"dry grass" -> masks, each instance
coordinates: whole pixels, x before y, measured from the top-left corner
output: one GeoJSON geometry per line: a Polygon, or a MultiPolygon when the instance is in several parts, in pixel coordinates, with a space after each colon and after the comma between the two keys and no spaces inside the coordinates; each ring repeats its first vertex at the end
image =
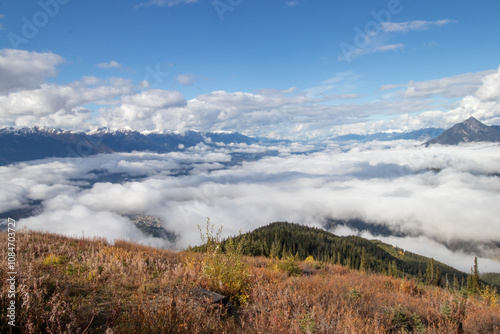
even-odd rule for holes
{"type": "MultiPolygon", "coordinates": [[[[247,292],[248,298],[246,304],[228,313],[221,307],[199,303],[188,294],[191,289],[198,286],[207,288],[211,285],[202,274],[203,254],[165,251],[121,241],[112,246],[102,239],[71,238],[52,234],[25,231],[17,233],[19,277],[17,284],[17,328],[24,333],[296,333],[500,333],[500,308],[482,297],[465,299],[456,293],[434,287],[420,286],[412,281],[348,270],[341,265],[315,264],[312,276],[292,276],[265,258],[244,258],[251,275],[247,292]]],[[[0,306],[5,311],[8,303],[7,295],[6,266],[1,266],[0,277],[2,283],[0,306]]],[[[0,233],[2,259],[7,257],[7,233],[0,233]]],[[[7,332],[9,328],[3,315],[0,321],[0,332],[7,332]]],[[[311,269],[311,261],[297,263],[302,268],[311,269]]]]}

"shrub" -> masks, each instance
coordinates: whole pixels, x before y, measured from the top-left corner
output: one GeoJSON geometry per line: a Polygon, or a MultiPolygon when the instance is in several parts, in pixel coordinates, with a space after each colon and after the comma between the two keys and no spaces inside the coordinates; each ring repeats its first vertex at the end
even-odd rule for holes
{"type": "Polygon", "coordinates": [[[486,285],[480,290],[480,294],[485,304],[494,307],[500,307],[500,298],[496,291],[496,289],[486,285]]]}
{"type": "Polygon", "coordinates": [[[225,252],[222,251],[220,240],[221,228],[214,234],[214,225],[210,223],[210,219],[208,217],[205,232],[200,228],[202,242],[205,242],[206,249],[202,263],[202,275],[206,280],[209,289],[227,296],[234,302],[238,304],[245,304],[247,299],[250,281],[250,273],[247,265],[243,258],[241,248],[230,240],[226,243],[225,252]]]}
{"type": "Polygon", "coordinates": [[[306,266],[311,267],[315,269],[320,269],[321,267],[320,263],[317,261],[313,259],[315,258],[311,255],[309,255],[305,260],[305,262],[306,266]]]}
{"type": "Polygon", "coordinates": [[[406,280],[406,279],[401,281],[400,287],[400,291],[401,291],[410,295],[415,296],[424,295],[426,291],[422,288],[420,288],[414,280],[406,280]]]}
{"type": "Polygon", "coordinates": [[[52,254],[49,254],[43,261],[43,265],[48,266],[55,266],[60,264],[63,263],[63,258],[59,256],[56,256],[52,254]]]}
{"type": "Polygon", "coordinates": [[[301,268],[298,265],[296,261],[294,256],[289,256],[285,258],[280,260],[278,259],[273,259],[273,260],[270,264],[272,270],[275,271],[282,271],[286,272],[290,276],[299,276],[302,272],[301,268]]]}

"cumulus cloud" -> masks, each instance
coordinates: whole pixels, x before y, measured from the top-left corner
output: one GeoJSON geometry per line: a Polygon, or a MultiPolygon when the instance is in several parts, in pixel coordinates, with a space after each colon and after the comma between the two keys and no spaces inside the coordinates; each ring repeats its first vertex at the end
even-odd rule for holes
{"type": "MultiPolygon", "coordinates": [[[[408,131],[428,127],[447,127],[472,115],[481,120],[492,124],[500,122],[498,101],[499,91],[499,75],[497,70],[463,74],[451,77],[421,82],[410,82],[403,85],[383,85],[378,93],[380,98],[366,103],[355,90],[362,80],[360,75],[352,72],[340,73],[302,92],[293,87],[285,90],[261,89],[254,92],[238,92],[214,91],[186,101],[180,92],[150,88],[148,81],[142,81],[137,88],[128,80],[120,78],[101,79],[94,77],[85,77],[78,81],[62,84],[44,83],[45,77],[56,73],[56,65],[63,61],[61,57],[50,53],[37,53],[7,49],[2,51],[3,63],[0,68],[8,77],[16,75],[17,79],[5,80],[4,94],[0,94],[0,126],[43,126],[77,130],[106,126],[115,129],[127,127],[141,131],[237,131],[247,135],[294,139],[312,139],[348,133],[369,133],[383,131],[408,131]],[[376,116],[384,115],[384,121],[372,121],[376,116]]],[[[177,78],[181,84],[192,84],[192,76],[184,74],[177,78]]],[[[369,47],[387,47],[385,51],[401,48],[397,45],[375,44],[369,47]]],[[[119,66],[115,61],[101,64],[105,67],[119,66]]]]}
{"type": "Polygon", "coordinates": [[[42,125],[57,127],[72,128],[79,125],[81,127],[83,123],[78,122],[90,121],[91,116],[89,111],[83,107],[86,103],[109,104],[116,97],[131,93],[134,88],[130,81],[118,78],[105,80],[92,77],[87,77],[82,80],[63,85],[53,84],[43,84],[36,88],[10,92],[5,95],[0,95],[0,123],[7,125],[27,126],[42,125]]]}
{"type": "Polygon", "coordinates": [[[61,64],[64,60],[61,56],[49,52],[41,53],[10,49],[2,49],[0,52],[0,76],[3,80],[0,80],[0,94],[18,89],[29,89],[34,88],[43,83],[46,77],[55,76],[57,72],[57,65],[61,64]]]}
{"type": "Polygon", "coordinates": [[[186,104],[185,98],[178,92],[155,89],[141,92],[136,94],[126,95],[121,98],[121,103],[117,106],[104,108],[100,110],[101,116],[99,120],[101,124],[103,124],[110,128],[114,128],[119,129],[125,127],[131,127],[139,131],[161,129],[176,129],[183,121],[183,113],[178,110],[186,104]]]}
{"type": "Polygon", "coordinates": [[[322,227],[327,219],[361,218],[369,223],[382,225],[408,237],[382,239],[408,250],[433,257],[461,268],[470,267],[469,254],[460,261],[461,253],[452,252],[442,245],[455,241],[466,243],[500,241],[500,210],[497,204],[500,197],[500,171],[499,146],[495,144],[471,144],[454,147],[423,147],[410,140],[384,143],[376,142],[344,146],[326,142],[323,150],[297,144],[286,144],[270,147],[255,145],[227,145],[215,150],[197,146],[187,151],[164,154],[143,153],[115,154],[82,158],[51,159],[20,164],[0,168],[0,213],[25,206],[32,200],[43,201],[40,215],[20,222],[29,227],[80,235],[83,228],[86,235],[96,234],[112,238],[122,237],[149,243],[123,216],[127,214],[146,214],[160,217],[166,229],[180,236],[170,247],[182,248],[200,243],[197,227],[208,217],[224,227],[225,236],[237,234],[239,230],[247,231],[274,221],[288,221],[322,227]],[[251,153],[279,151],[278,156],[269,156],[259,160],[227,165],[233,152],[251,153]],[[106,178],[107,174],[128,175],[119,183],[110,183],[106,178]],[[98,231],[95,224],[97,220],[102,228],[98,231]],[[181,175],[177,174],[180,169],[186,171],[181,175]],[[428,245],[424,252],[422,245],[428,245]]]}
{"type": "Polygon", "coordinates": [[[423,82],[413,82],[403,85],[385,85],[381,87],[381,91],[397,89],[396,91],[388,95],[384,101],[380,101],[370,104],[370,110],[381,113],[385,109],[385,114],[398,113],[401,115],[388,120],[356,122],[340,124],[332,127],[332,132],[339,135],[351,133],[364,134],[368,133],[398,131],[410,131],[428,127],[435,127],[448,128],[459,122],[463,121],[472,116],[490,125],[500,125],[500,69],[463,74],[451,77],[423,82]],[[462,98],[442,105],[440,110],[431,97],[435,96],[451,99],[462,98]]]}

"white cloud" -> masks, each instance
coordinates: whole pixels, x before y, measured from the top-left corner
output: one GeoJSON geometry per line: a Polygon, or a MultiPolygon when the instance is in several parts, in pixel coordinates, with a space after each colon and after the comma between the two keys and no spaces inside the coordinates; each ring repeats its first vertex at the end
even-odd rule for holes
{"type": "MultiPolygon", "coordinates": [[[[92,122],[90,112],[82,106],[88,103],[104,104],[113,103],[112,99],[132,92],[133,87],[129,80],[117,79],[102,80],[91,77],[86,77],[81,80],[64,85],[50,84],[43,84],[38,88],[11,92],[5,95],[0,95],[0,123],[6,125],[31,126],[44,124],[55,127],[66,127],[70,125],[78,126],[78,122],[86,120],[92,122]]],[[[80,123],[80,127],[85,125],[80,123]]]]}
{"type": "Polygon", "coordinates": [[[467,73],[451,77],[423,82],[411,82],[405,85],[385,85],[381,87],[381,91],[404,88],[389,94],[385,100],[371,105],[370,110],[377,112],[385,110],[387,115],[392,110],[400,116],[387,120],[357,122],[355,121],[350,124],[341,124],[332,126],[332,132],[341,135],[351,133],[363,134],[390,131],[410,131],[430,127],[436,127],[447,128],[472,116],[487,124],[500,125],[500,69],[492,70],[473,73],[467,73]],[[457,102],[453,102],[443,105],[442,110],[433,109],[437,107],[431,97],[435,96],[452,99],[463,97],[457,102]]]}
{"type": "Polygon", "coordinates": [[[421,82],[417,82],[411,81],[405,85],[383,85],[381,88],[382,91],[387,90],[406,87],[405,91],[396,93],[400,96],[406,98],[427,98],[436,95],[440,95],[449,98],[463,97],[474,93],[482,83],[485,77],[490,74],[497,73],[493,70],[486,71],[476,72],[456,75],[455,76],[421,82]]]}
{"type": "Polygon", "coordinates": [[[372,52],[378,52],[378,53],[390,51],[400,50],[404,49],[404,44],[400,43],[396,44],[384,45],[373,48],[372,52]]]}
{"type": "Polygon", "coordinates": [[[154,89],[131,95],[126,95],[121,98],[121,104],[115,107],[109,107],[101,109],[100,123],[106,125],[107,127],[119,129],[128,126],[140,131],[157,129],[162,130],[166,129],[171,130],[175,129],[183,119],[183,115],[179,111],[186,103],[183,96],[179,92],[154,89]]]}
{"type": "Polygon", "coordinates": [[[166,6],[171,7],[183,4],[191,4],[196,3],[199,1],[197,0],[149,0],[151,1],[141,3],[136,5],[135,8],[147,7],[156,6],[160,7],[164,7],[166,6]]]}
{"type": "MultiPolygon", "coordinates": [[[[371,223],[382,224],[395,231],[412,234],[408,239],[387,238],[408,250],[419,251],[418,242],[429,246],[424,254],[442,259],[452,253],[439,244],[457,240],[464,242],[500,241],[500,209],[497,204],[500,196],[500,181],[493,175],[500,173],[500,147],[495,144],[466,145],[454,147],[423,147],[414,142],[401,141],[386,143],[367,143],[341,147],[331,144],[326,150],[298,155],[288,153],[295,149],[291,146],[277,146],[280,155],[223,169],[221,163],[229,161],[229,152],[241,150],[249,152],[266,148],[245,146],[223,147],[218,153],[199,146],[183,153],[157,154],[146,153],[130,154],[115,154],[84,158],[52,159],[0,168],[0,182],[10,197],[0,195],[0,212],[19,207],[29,199],[43,200],[43,211],[39,216],[20,221],[27,226],[72,234],[99,235],[111,238],[122,237],[140,241],[145,239],[120,215],[132,213],[160,216],[167,229],[176,232],[180,237],[175,246],[180,248],[200,243],[197,228],[209,215],[216,224],[224,225],[224,235],[237,234],[240,229],[247,231],[274,221],[288,221],[319,226],[328,218],[361,218],[371,223]],[[115,184],[105,182],[88,185],[83,181],[95,178],[94,170],[106,170],[110,173],[126,173],[130,175],[144,175],[143,179],[115,184]],[[171,171],[193,168],[183,177],[171,176],[171,171]],[[96,229],[96,220],[102,228],[96,229]]],[[[460,261],[459,254],[455,254],[451,263],[462,268],[470,265],[468,257],[460,261]]]]}
{"type": "MultiPolygon", "coordinates": [[[[38,54],[14,50],[2,50],[4,65],[0,70],[18,76],[28,71],[30,75],[20,76],[18,88],[12,89],[17,85],[6,84],[4,94],[0,96],[0,126],[31,126],[38,125],[77,130],[84,130],[90,127],[105,126],[116,129],[128,127],[141,131],[184,131],[188,130],[211,131],[220,130],[237,131],[247,135],[279,138],[308,139],[349,132],[366,133],[381,131],[413,130],[429,126],[447,127],[472,115],[483,121],[490,122],[500,121],[498,99],[500,88],[498,71],[482,71],[422,82],[410,82],[403,85],[383,85],[378,93],[383,95],[377,100],[362,102],[361,97],[356,91],[362,82],[361,76],[351,72],[338,73],[317,85],[301,92],[294,88],[284,90],[262,89],[253,93],[216,91],[200,95],[188,101],[179,92],[148,88],[148,81],[143,81],[135,88],[129,80],[114,78],[105,80],[94,77],[85,77],[78,81],[64,84],[43,83],[45,76],[56,74],[56,64],[62,61],[62,57],[49,53],[38,54]],[[15,64],[16,58],[23,59],[24,67],[15,64]],[[372,121],[378,115],[384,115],[384,121],[372,121]],[[29,61],[36,64],[33,69],[25,63],[29,61]]],[[[402,49],[402,44],[383,44],[370,45],[366,50],[390,51],[402,49]]],[[[185,74],[178,77],[179,82],[185,84],[192,83],[192,76],[185,74]]]]}
{"type": "Polygon", "coordinates": [[[422,21],[392,22],[388,21],[384,22],[377,20],[369,22],[366,26],[370,25],[372,30],[363,32],[361,28],[355,26],[356,33],[353,38],[349,43],[341,42],[339,46],[341,53],[337,58],[340,61],[345,61],[349,62],[359,57],[371,54],[391,51],[395,51],[404,49],[405,45],[401,43],[390,43],[390,40],[394,37],[393,33],[397,33],[421,30],[427,30],[433,27],[439,27],[458,22],[453,20],[444,19],[435,21],[422,21]]]}
{"type": "Polygon", "coordinates": [[[29,89],[34,88],[43,83],[46,77],[55,76],[57,72],[56,67],[64,61],[60,56],[49,52],[41,53],[10,49],[2,49],[0,52],[0,82],[0,94],[18,89],[29,89]]]}
{"type": "Polygon", "coordinates": [[[378,53],[382,53],[390,51],[396,51],[404,49],[404,44],[400,43],[394,44],[384,44],[382,39],[376,37],[372,37],[372,39],[369,39],[369,43],[364,47],[352,47],[348,52],[344,52],[343,54],[338,56],[338,61],[350,61],[356,58],[370,54],[378,53]]]}
{"type": "Polygon", "coordinates": [[[500,66],[497,71],[488,71],[482,79],[482,84],[479,88],[475,93],[478,98],[485,102],[497,101],[500,97],[500,66]]]}
{"type": "Polygon", "coordinates": [[[177,82],[183,85],[192,85],[194,81],[194,77],[190,74],[181,74],[176,77],[177,82]]]}
{"type": "Polygon", "coordinates": [[[292,7],[298,6],[300,4],[299,1],[287,1],[286,4],[287,6],[292,7]]]}
{"type": "Polygon", "coordinates": [[[109,62],[98,63],[96,66],[103,69],[108,69],[112,68],[117,69],[122,67],[122,64],[119,63],[113,60],[109,62]]]}
{"type": "Polygon", "coordinates": [[[417,20],[413,21],[399,22],[382,22],[382,31],[387,32],[404,32],[423,30],[427,30],[433,27],[439,27],[450,24],[457,23],[457,21],[453,20],[445,19],[441,19],[443,20],[429,21],[417,20]]]}

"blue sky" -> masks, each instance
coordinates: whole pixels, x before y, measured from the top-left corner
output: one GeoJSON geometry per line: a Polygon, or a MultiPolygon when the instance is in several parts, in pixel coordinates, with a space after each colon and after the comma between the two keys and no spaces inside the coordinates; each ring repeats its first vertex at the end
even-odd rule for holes
{"type": "Polygon", "coordinates": [[[498,105],[499,87],[500,22],[497,17],[500,7],[499,1],[445,1],[403,0],[346,2],[329,0],[267,1],[230,0],[162,0],[122,1],[42,0],[38,1],[0,1],[0,81],[4,81],[0,102],[11,107],[0,108],[0,126],[42,125],[69,128],[90,128],[100,125],[115,127],[129,126],[141,130],[235,130],[252,135],[266,135],[278,137],[303,137],[328,136],[335,133],[406,130],[433,125],[445,127],[472,114],[486,122],[498,124],[500,120],[498,105]],[[47,102],[47,108],[37,111],[15,108],[20,99],[30,95],[29,101],[47,102]],[[410,96],[410,86],[416,83],[419,94],[410,96]],[[21,58],[27,62],[20,69],[12,64],[21,58]],[[476,93],[482,88],[490,92],[487,98],[476,93]],[[42,68],[25,68],[43,62],[42,68]],[[9,86],[15,76],[20,83],[9,86]],[[21,81],[20,76],[34,78],[21,81]]]}

